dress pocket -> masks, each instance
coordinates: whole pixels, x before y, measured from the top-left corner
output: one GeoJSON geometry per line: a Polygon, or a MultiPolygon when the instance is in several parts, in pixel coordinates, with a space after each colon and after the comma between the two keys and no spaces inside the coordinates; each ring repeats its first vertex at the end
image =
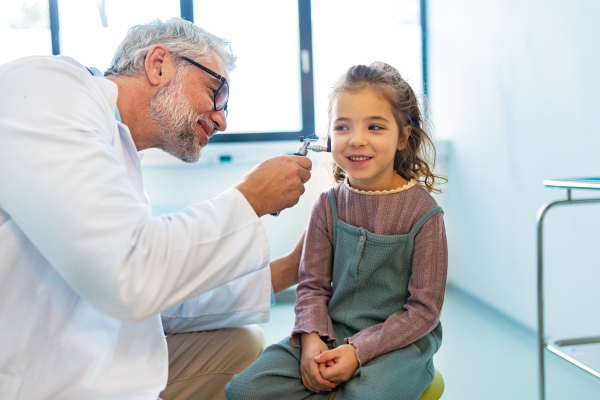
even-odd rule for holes
{"type": "Polygon", "coordinates": [[[16,400],[23,379],[18,376],[0,373],[0,400],[16,400]]]}

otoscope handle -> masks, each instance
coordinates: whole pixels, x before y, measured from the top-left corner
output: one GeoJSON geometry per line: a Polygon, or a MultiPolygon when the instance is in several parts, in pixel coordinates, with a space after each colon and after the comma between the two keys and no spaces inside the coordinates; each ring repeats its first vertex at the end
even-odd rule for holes
{"type": "MultiPolygon", "coordinates": [[[[304,137],[300,137],[300,141],[304,143],[297,152],[292,155],[297,156],[301,156],[306,157],[309,149],[316,152],[331,152],[331,143],[330,138],[328,138],[327,147],[315,145],[310,147],[311,142],[317,141],[314,139],[304,139],[304,137]]],[[[272,213],[269,215],[275,216],[279,216],[280,212],[272,213]]]]}
{"type": "MultiPolygon", "coordinates": [[[[274,213],[270,213],[270,215],[275,216],[279,216],[280,212],[276,212],[274,213]]],[[[295,153],[292,155],[297,156],[306,156],[304,155],[299,153],[295,153]]]]}

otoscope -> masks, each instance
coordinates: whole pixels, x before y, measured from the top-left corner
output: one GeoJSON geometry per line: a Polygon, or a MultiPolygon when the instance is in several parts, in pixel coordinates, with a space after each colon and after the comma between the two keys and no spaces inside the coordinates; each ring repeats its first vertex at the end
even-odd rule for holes
{"type": "Polygon", "coordinates": [[[331,141],[328,137],[327,146],[315,145],[317,144],[311,146],[311,142],[315,142],[319,139],[313,139],[305,138],[301,136],[299,141],[304,143],[294,155],[299,156],[306,156],[309,150],[317,152],[331,152],[331,141]]]}
{"type": "MultiPolygon", "coordinates": [[[[317,144],[311,145],[311,143],[315,142],[319,139],[311,139],[301,136],[299,141],[304,143],[303,144],[296,153],[292,155],[299,156],[307,156],[308,150],[311,150],[317,152],[331,152],[331,140],[329,137],[327,141],[327,146],[315,145],[317,144]]],[[[277,212],[276,213],[272,213],[269,215],[278,216],[281,212],[277,212]]]]}

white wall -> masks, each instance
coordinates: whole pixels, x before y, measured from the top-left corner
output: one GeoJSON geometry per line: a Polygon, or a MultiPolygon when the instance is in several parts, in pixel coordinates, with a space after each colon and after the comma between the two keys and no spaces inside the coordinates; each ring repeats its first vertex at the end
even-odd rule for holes
{"type": "MultiPolygon", "coordinates": [[[[150,151],[142,162],[145,188],[151,200],[154,214],[160,214],[180,211],[188,205],[207,200],[235,185],[254,165],[270,157],[293,153],[299,149],[301,142],[286,141],[282,142],[239,144],[210,144],[204,149],[200,164],[184,164],[159,151],[150,151]],[[232,163],[218,163],[219,155],[228,155],[232,157],[232,163]],[[173,160],[165,160],[165,156],[173,160]]],[[[307,224],[312,204],[320,193],[332,186],[326,155],[310,152],[309,156],[313,162],[312,179],[305,185],[306,191],[294,208],[285,210],[277,217],[267,215],[262,218],[271,249],[271,258],[277,258],[292,250],[307,224]]]]}
{"type": "MultiPolygon", "coordinates": [[[[600,1],[530,0],[526,1],[508,0],[428,0],[430,97],[437,136],[452,141],[447,169],[450,182],[447,192],[439,198],[445,208],[450,248],[450,281],[530,328],[536,329],[536,212],[543,203],[565,197],[566,190],[545,188],[542,184],[543,179],[563,177],[600,176],[600,129],[597,118],[600,113],[600,1]]],[[[547,327],[549,336],[596,335],[600,333],[600,264],[598,256],[600,247],[600,205],[550,211],[547,220],[547,327]]],[[[577,191],[575,197],[600,196],[600,192],[577,191]]]]}

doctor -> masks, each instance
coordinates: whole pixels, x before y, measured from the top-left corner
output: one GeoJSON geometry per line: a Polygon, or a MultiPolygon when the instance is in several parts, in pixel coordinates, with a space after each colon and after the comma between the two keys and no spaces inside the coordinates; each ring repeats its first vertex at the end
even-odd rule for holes
{"type": "MultiPolygon", "coordinates": [[[[162,398],[221,398],[225,383],[261,353],[263,337],[255,328],[228,328],[205,332],[189,332],[241,325],[267,319],[271,288],[278,291],[295,283],[301,244],[288,256],[269,263],[269,247],[259,217],[295,205],[310,175],[310,159],[283,155],[266,161],[249,172],[238,184],[212,200],[191,206],[179,213],[153,217],[144,193],[138,151],[152,147],[160,148],[185,161],[195,162],[213,134],[226,129],[229,74],[236,62],[226,42],[188,22],[176,19],[140,25],[130,30],[116,52],[105,79],[68,57],[28,57],[0,66],[0,294],[0,399],[157,399],[170,379],[162,398]]],[[[268,108],[256,112],[257,118],[268,118],[268,108]]]]}

